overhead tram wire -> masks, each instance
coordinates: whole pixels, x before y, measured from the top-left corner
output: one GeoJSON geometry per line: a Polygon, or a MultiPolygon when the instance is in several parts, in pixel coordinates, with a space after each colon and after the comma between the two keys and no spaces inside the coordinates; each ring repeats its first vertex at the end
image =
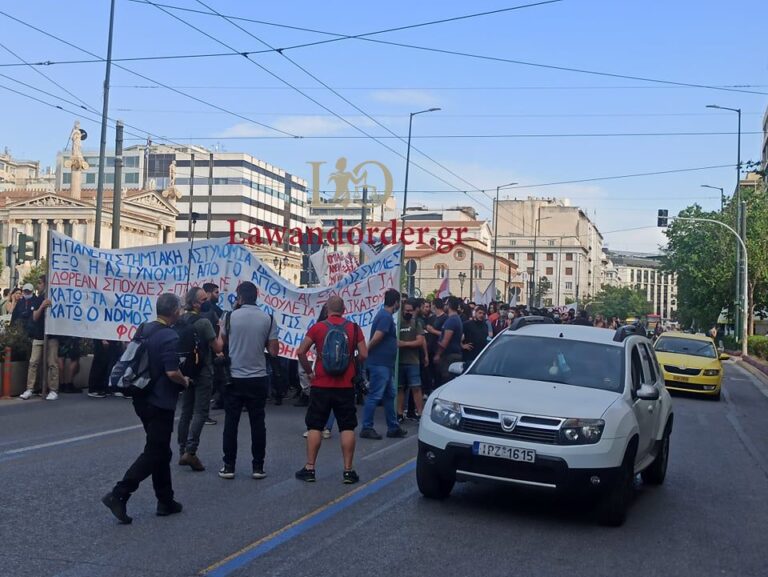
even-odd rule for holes
{"type": "MultiPolygon", "coordinates": [[[[297,88],[289,82],[254,60],[248,56],[244,56],[252,63],[275,79],[292,88],[297,92],[323,109],[332,114],[337,118],[349,126],[362,134],[367,138],[372,140],[399,157],[405,159],[405,156],[376,137],[370,134],[341,115],[337,113],[316,99],[297,88]]],[[[168,11],[152,2],[146,2],[149,4],[210,39],[236,53],[241,53],[237,49],[180,17],[168,11]]],[[[462,192],[474,201],[489,210],[492,210],[481,203],[467,192],[454,185],[453,184],[415,162],[411,161],[411,164],[448,185],[456,189],[457,192],[462,192]]],[[[268,46],[269,45],[259,39],[259,41],[268,46]]]]}
{"type": "MultiPolygon", "coordinates": [[[[281,134],[295,138],[300,138],[300,136],[271,126],[260,122],[217,105],[172,87],[159,81],[153,79],[124,66],[113,62],[114,66],[131,74],[145,80],[159,85],[166,89],[178,94],[246,121],[261,127],[269,129],[281,134]]],[[[96,54],[91,52],[77,45],[7,13],[0,9],[0,14],[20,24],[69,46],[81,52],[97,58],[101,58],[96,54]]]]}
{"type": "MultiPolygon", "coordinates": [[[[330,91],[340,99],[393,136],[397,138],[405,144],[407,141],[405,137],[398,136],[387,126],[376,119],[360,107],[332,88],[326,83],[301,65],[279,50],[279,54],[304,73],[330,91]]],[[[411,145],[411,149],[420,154],[428,160],[465,184],[474,188],[478,188],[477,186],[430,156],[415,146],[411,145]]],[[[228,19],[220,13],[201,0],[196,0],[196,2],[219,16],[235,27],[269,48],[274,49],[270,44],[233,21],[228,19]]],[[[403,207],[404,213],[408,207],[403,207]]]]}
{"type": "MultiPolygon", "coordinates": [[[[422,51],[426,51],[468,58],[485,60],[525,66],[597,76],[645,82],[673,86],[760,95],[768,95],[768,92],[763,92],[705,84],[683,82],[624,74],[546,64],[463,52],[376,39],[370,37],[397,30],[402,30],[419,26],[424,26],[432,23],[424,23],[392,29],[386,29],[355,35],[348,35],[309,29],[303,31],[336,36],[338,41],[345,40],[359,40],[422,51]]],[[[239,17],[222,15],[212,10],[208,15],[289,29],[299,29],[293,26],[239,17]]],[[[325,40],[272,49],[281,54],[286,51],[310,47],[329,43],[329,40],[325,40]]],[[[130,0],[137,3],[149,4],[159,7],[157,3],[146,0],[130,0]]],[[[176,7],[170,9],[185,10],[190,10],[176,7]]],[[[206,14],[202,11],[194,11],[201,14],[206,14]]]]}

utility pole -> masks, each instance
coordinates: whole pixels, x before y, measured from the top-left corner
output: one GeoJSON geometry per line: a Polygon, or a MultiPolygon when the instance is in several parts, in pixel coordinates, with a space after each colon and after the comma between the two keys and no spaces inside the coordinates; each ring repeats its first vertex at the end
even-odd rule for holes
{"type": "Polygon", "coordinates": [[[106,67],[105,77],[103,91],[103,107],[102,112],[98,178],[97,183],[96,208],[94,239],[94,247],[100,248],[105,173],[107,129],[109,101],[110,77],[111,72],[114,16],[115,8],[115,0],[111,0],[106,67]]]}
{"type": "Polygon", "coordinates": [[[113,192],[112,239],[112,248],[116,249],[120,247],[120,231],[121,221],[120,217],[121,203],[123,156],[123,122],[118,120],[116,126],[115,159],[113,192]]]}
{"type": "Polygon", "coordinates": [[[209,156],[209,167],[208,190],[208,205],[207,218],[206,239],[210,239],[211,233],[212,207],[213,186],[214,176],[214,155],[212,151],[209,156]]]}
{"type": "Polygon", "coordinates": [[[193,229],[192,224],[193,205],[194,187],[195,157],[194,153],[192,152],[190,162],[190,170],[189,193],[189,208],[188,213],[189,217],[188,224],[188,240],[192,240],[193,229]]]}
{"type": "Polygon", "coordinates": [[[474,297],[473,288],[473,280],[475,271],[474,270],[474,253],[472,248],[470,248],[470,272],[469,297],[471,301],[474,297]]]}
{"type": "MultiPolygon", "coordinates": [[[[366,230],[367,210],[367,206],[368,190],[367,186],[364,186],[362,192],[361,224],[361,247],[365,240],[366,230]]],[[[359,260],[360,264],[363,264],[365,260],[365,253],[361,248],[359,256],[359,260]]]]}

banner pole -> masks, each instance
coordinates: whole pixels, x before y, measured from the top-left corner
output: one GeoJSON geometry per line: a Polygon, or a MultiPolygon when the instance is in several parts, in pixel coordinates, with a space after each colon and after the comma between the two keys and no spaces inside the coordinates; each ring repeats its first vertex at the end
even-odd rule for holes
{"type": "MultiPolygon", "coordinates": [[[[43,313],[44,332],[43,345],[43,357],[42,361],[43,371],[41,387],[42,398],[45,398],[48,393],[48,377],[49,373],[48,358],[49,341],[47,331],[47,327],[48,307],[43,313]]],[[[44,298],[49,298],[50,292],[51,270],[52,238],[52,232],[49,227],[47,231],[47,240],[46,261],[47,266],[46,273],[46,293],[44,298]]]]}

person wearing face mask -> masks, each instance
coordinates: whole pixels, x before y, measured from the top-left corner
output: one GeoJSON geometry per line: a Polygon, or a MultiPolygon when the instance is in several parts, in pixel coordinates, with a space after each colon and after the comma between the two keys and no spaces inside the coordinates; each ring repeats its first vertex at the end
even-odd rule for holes
{"type": "Polygon", "coordinates": [[[411,392],[415,410],[414,417],[417,421],[422,412],[423,403],[420,364],[421,366],[420,352],[425,346],[422,321],[413,313],[417,308],[415,300],[409,299],[404,303],[398,343],[399,350],[399,361],[398,396],[397,403],[398,421],[403,421],[405,417],[405,411],[407,403],[407,392],[411,392]]]}
{"type": "Polygon", "coordinates": [[[369,352],[367,362],[369,373],[369,391],[365,399],[362,430],[359,437],[369,439],[382,439],[381,435],[374,429],[374,416],[378,402],[383,401],[387,427],[387,437],[395,438],[404,437],[408,432],[398,424],[395,406],[396,393],[394,382],[395,361],[398,345],[396,324],[393,316],[400,308],[401,295],[396,289],[388,289],[384,296],[384,304],[373,320],[368,347],[369,352]]]}
{"type": "Polygon", "coordinates": [[[43,359],[45,339],[45,320],[46,310],[51,304],[50,300],[45,296],[46,284],[46,279],[43,274],[38,281],[38,295],[33,294],[34,286],[27,282],[22,288],[22,294],[23,300],[15,307],[10,323],[20,322],[27,335],[32,339],[32,348],[30,356],[26,390],[18,397],[25,400],[33,397],[36,384],[39,364],[43,362],[46,368],[44,374],[47,378],[49,392],[45,399],[52,401],[58,399],[59,378],[58,359],[58,340],[54,337],[48,337],[47,358],[43,359]]]}

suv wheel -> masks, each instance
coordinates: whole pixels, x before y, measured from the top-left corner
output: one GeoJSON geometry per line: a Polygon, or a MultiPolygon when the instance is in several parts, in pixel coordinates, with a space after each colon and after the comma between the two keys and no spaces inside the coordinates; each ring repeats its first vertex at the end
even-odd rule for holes
{"type": "Polygon", "coordinates": [[[607,493],[603,498],[599,505],[598,513],[600,524],[610,526],[620,526],[624,523],[629,506],[633,495],[634,487],[634,460],[635,450],[631,448],[626,453],[615,485],[609,489],[607,493]]]}
{"type": "Polygon", "coordinates": [[[641,473],[642,478],[645,483],[653,485],[661,485],[665,479],[668,463],[670,440],[670,428],[668,424],[660,442],[657,456],[651,465],[641,473]]]}
{"type": "Polygon", "coordinates": [[[431,499],[437,499],[441,500],[447,498],[450,494],[455,483],[455,478],[451,478],[447,479],[439,475],[438,471],[427,463],[426,458],[420,451],[417,457],[416,475],[418,488],[424,497],[431,499]]]}

